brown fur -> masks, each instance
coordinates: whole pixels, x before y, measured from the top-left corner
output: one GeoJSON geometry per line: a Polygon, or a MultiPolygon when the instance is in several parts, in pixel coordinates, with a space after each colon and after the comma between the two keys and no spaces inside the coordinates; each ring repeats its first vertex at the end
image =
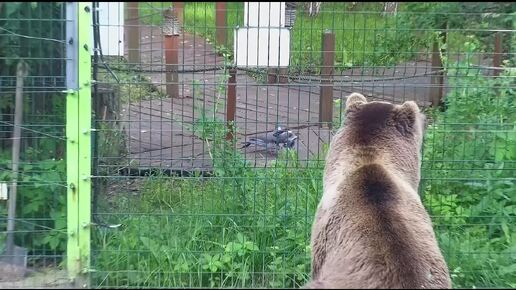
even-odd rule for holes
{"type": "Polygon", "coordinates": [[[423,206],[417,193],[420,177],[420,151],[422,144],[424,116],[414,102],[405,102],[402,106],[383,102],[367,102],[362,95],[355,93],[347,98],[345,123],[332,140],[326,161],[324,177],[324,193],[318,208],[312,230],[312,280],[303,288],[452,288],[447,266],[438,246],[429,216],[423,206]]]}

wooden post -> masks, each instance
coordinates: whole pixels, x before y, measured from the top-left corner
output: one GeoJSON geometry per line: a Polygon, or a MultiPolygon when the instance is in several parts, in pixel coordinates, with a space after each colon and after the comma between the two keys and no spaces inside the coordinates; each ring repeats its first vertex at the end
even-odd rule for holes
{"type": "Polygon", "coordinates": [[[226,31],[227,27],[226,16],[226,2],[216,2],[216,44],[219,45],[226,45],[226,31]]]}
{"type": "Polygon", "coordinates": [[[236,69],[232,68],[229,72],[230,73],[230,77],[228,81],[227,96],[226,121],[228,125],[228,132],[226,136],[226,140],[232,140],[234,135],[232,122],[233,123],[235,119],[236,109],[236,69]]]}
{"type": "Polygon", "coordinates": [[[15,111],[12,140],[12,181],[8,202],[7,236],[6,243],[6,253],[10,263],[14,264],[16,260],[15,241],[14,243],[15,229],[17,191],[19,168],[20,163],[21,132],[23,109],[23,98],[24,80],[27,76],[29,72],[29,67],[27,63],[22,60],[17,64],[15,102],[15,111]]]}
{"type": "Polygon", "coordinates": [[[267,70],[267,76],[268,84],[272,84],[277,82],[278,80],[278,76],[277,78],[278,73],[279,73],[277,68],[271,67],[270,66],[267,70]]]}
{"type": "Polygon", "coordinates": [[[444,75],[442,71],[443,65],[441,60],[438,42],[436,39],[433,44],[431,59],[431,69],[432,73],[431,78],[430,97],[431,103],[433,107],[437,107],[441,105],[443,101],[442,96],[443,98],[443,91],[444,75]]]}
{"type": "Polygon", "coordinates": [[[269,84],[276,83],[281,83],[283,84],[288,83],[288,75],[287,77],[288,72],[288,68],[280,67],[282,68],[272,67],[267,69],[268,82],[269,84]]]}
{"type": "Polygon", "coordinates": [[[183,14],[184,2],[173,2],[175,13],[177,17],[179,23],[182,24],[183,24],[183,14]]]}
{"type": "Polygon", "coordinates": [[[500,74],[500,70],[502,63],[502,37],[501,32],[497,32],[495,35],[494,53],[493,56],[493,65],[494,69],[493,74],[494,76],[498,76],[500,74]]]}
{"type": "Polygon", "coordinates": [[[322,47],[322,57],[323,61],[321,69],[321,77],[322,79],[320,87],[319,119],[321,128],[325,122],[330,129],[332,125],[333,115],[333,77],[334,69],[335,47],[335,33],[327,31],[323,34],[322,47]]]}
{"type": "Polygon", "coordinates": [[[125,28],[127,43],[128,41],[128,59],[129,63],[134,64],[140,63],[140,43],[139,10],[138,8],[139,2],[126,2],[126,10],[127,10],[125,22],[126,24],[126,30],[125,28]]]}
{"type": "Polygon", "coordinates": [[[166,68],[166,90],[168,97],[175,98],[179,97],[179,89],[178,66],[179,38],[179,34],[175,25],[174,20],[176,16],[174,14],[177,12],[172,9],[166,9],[164,12],[164,22],[163,26],[164,34],[164,43],[166,68]]]}
{"type": "Polygon", "coordinates": [[[284,67],[282,67],[278,69],[278,81],[283,84],[288,83],[288,68],[284,67]]]}

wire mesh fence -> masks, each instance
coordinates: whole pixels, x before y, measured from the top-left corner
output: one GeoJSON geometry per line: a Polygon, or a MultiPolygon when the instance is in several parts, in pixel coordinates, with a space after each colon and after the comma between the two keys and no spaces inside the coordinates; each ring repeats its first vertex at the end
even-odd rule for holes
{"type": "Polygon", "coordinates": [[[27,2],[5,3],[0,4],[0,181],[2,190],[0,201],[0,288],[29,286],[37,280],[19,280],[24,276],[37,277],[42,284],[54,279],[67,278],[61,267],[66,247],[66,216],[65,133],[64,96],[62,92],[65,88],[65,55],[64,11],[58,3],[45,3],[45,5],[27,2]],[[52,269],[52,274],[48,275],[48,269],[52,269]]]}
{"type": "MultiPolygon", "coordinates": [[[[449,267],[454,287],[516,287],[515,270],[516,125],[515,82],[516,7],[513,3],[293,2],[112,2],[92,2],[91,9],[92,149],[92,185],[91,262],[87,270],[89,286],[100,288],[122,287],[183,288],[211,287],[234,288],[299,288],[310,278],[310,234],[315,211],[321,197],[323,169],[328,144],[342,123],[346,98],[351,92],[360,92],[369,99],[397,103],[414,100],[427,115],[420,190],[421,200],[431,215],[438,241],[449,267]]],[[[26,59],[31,69],[24,82],[25,103],[21,142],[21,171],[31,177],[18,182],[16,244],[28,248],[33,267],[57,267],[66,251],[66,175],[64,163],[65,52],[64,4],[4,4],[0,8],[2,63],[2,125],[2,183],[12,183],[12,149],[17,59],[26,59]]],[[[8,224],[7,203],[1,202],[2,223],[8,224]]]]}

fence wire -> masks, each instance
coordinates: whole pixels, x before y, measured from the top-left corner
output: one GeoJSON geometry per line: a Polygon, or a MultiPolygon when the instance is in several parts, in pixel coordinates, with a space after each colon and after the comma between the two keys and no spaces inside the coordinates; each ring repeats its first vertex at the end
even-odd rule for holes
{"type": "MultiPolygon", "coordinates": [[[[371,101],[378,100],[400,104],[408,100],[416,101],[427,117],[420,188],[421,199],[431,216],[438,241],[449,267],[454,288],[488,288],[515,287],[516,108],[515,89],[516,4],[512,3],[296,2],[282,2],[245,7],[247,2],[94,2],[92,6],[92,183],[93,187],[91,257],[88,279],[91,288],[167,288],[299,288],[310,279],[310,236],[314,214],[321,196],[325,154],[331,138],[341,125],[346,97],[352,92],[361,92],[371,101]],[[281,146],[265,145],[254,137],[273,132],[278,126],[290,129],[294,135],[281,146]],[[255,66],[252,52],[271,52],[264,66],[255,66]],[[236,65],[236,59],[246,50],[249,55],[236,65]],[[287,59],[287,65],[275,65],[287,59]]],[[[64,80],[64,13],[59,3],[18,4],[4,3],[0,8],[1,115],[0,133],[2,144],[0,182],[10,182],[16,60],[24,58],[33,69],[26,79],[26,105],[24,116],[20,176],[31,176],[19,181],[20,219],[17,243],[30,249],[29,255],[39,267],[58,267],[66,248],[65,205],[60,203],[66,191],[64,159],[64,80]]],[[[0,201],[2,228],[7,219],[6,202],[0,201]]]]}
{"type": "Polygon", "coordinates": [[[65,96],[62,92],[65,88],[65,63],[66,59],[65,16],[64,9],[60,3],[12,2],[2,2],[0,8],[0,210],[0,288],[36,287],[46,285],[67,285],[67,276],[62,265],[64,260],[67,241],[66,206],[66,175],[65,96]],[[20,68],[25,64],[28,72],[24,75],[20,75],[20,68]],[[8,221],[13,221],[11,228],[8,221]],[[12,243],[8,237],[13,236],[12,243]],[[19,128],[19,134],[14,132],[19,128]]]}

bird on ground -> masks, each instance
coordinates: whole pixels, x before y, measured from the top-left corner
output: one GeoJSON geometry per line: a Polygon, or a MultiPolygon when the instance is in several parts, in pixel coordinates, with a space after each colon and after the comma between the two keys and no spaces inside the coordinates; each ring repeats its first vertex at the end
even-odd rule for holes
{"type": "Polygon", "coordinates": [[[267,149],[273,151],[273,152],[279,150],[281,147],[286,148],[292,148],[298,138],[292,131],[282,127],[278,126],[275,130],[262,135],[258,135],[250,138],[247,142],[242,142],[243,146],[242,145],[241,149],[253,145],[267,149]]]}

